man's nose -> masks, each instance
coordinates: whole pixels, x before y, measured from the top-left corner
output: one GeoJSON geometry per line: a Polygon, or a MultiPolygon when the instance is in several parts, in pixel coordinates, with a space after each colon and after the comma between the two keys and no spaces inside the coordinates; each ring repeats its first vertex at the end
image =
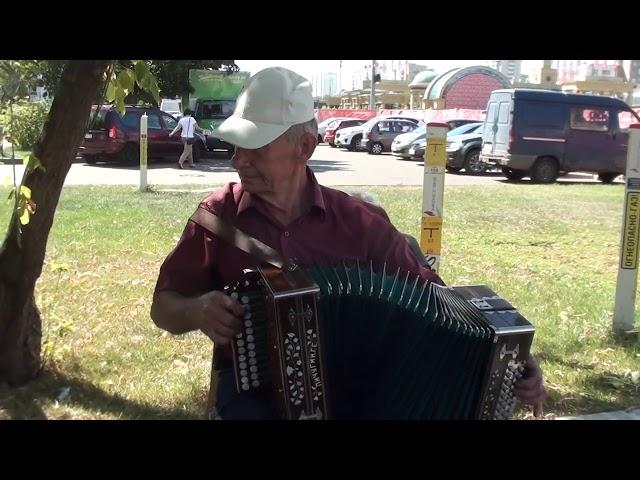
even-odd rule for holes
{"type": "Polygon", "coordinates": [[[242,148],[236,147],[233,154],[231,158],[231,164],[233,168],[237,170],[242,167],[247,166],[249,162],[249,156],[247,152],[242,148]]]}

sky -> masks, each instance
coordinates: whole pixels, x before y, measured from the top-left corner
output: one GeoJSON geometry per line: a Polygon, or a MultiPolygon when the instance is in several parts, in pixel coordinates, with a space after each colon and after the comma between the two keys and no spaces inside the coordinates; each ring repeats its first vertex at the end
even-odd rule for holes
{"type": "MultiPolygon", "coordinates": [[[[339,73],[339,60],[236,60],[235,62],[242,71],[248,71],[253,74],[262,69],[272,66],[280,66],[295,71],[306,78],[312,80],[314,76],[323,73],[339,73]]],[[[452,68],[463,67],[475,65],[482,61],[476,60],[407,60],[412,63],[429,66],[439,73],[443,72],[452,68]]],[[[351,74],[360,70],[365,66],[371,64],[371,60],[342,60],[342,85],[337,86],[339,91],[342,88],[348,89],[351,88],[351,74]]],[[[535,68],[540,61],[533,60],[523,61],[522,69],[522,73],[527,73],[531,68],[535,68]]]]}

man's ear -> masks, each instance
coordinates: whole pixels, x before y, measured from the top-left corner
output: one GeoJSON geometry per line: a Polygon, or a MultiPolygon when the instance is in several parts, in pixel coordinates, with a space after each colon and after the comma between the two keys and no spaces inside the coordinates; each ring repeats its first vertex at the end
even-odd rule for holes
{"type": "Polygon", "coordinates": [[[299,147],[301,156],[305,159],[305,161],[309,159],[312,155],[317,145],[317,137],[309,133],[305,133],[299,140],[299,147]]]}

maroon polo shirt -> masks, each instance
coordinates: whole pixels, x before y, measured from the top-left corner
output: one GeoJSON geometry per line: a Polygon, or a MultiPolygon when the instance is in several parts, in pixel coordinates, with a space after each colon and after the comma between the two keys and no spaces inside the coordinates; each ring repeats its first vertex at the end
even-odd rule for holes
{"type": "MultiPolygon", "coordinates": [[[[441,285],[443,281],[432,271],[423,267],[413,255],[404,236],[391,224],[384,210],[343,192],[319,185],[312,171],[308,168],[309,187],[313,192],[313,202],[308,210],[288,225],[284,225],[272,217],[260,198],[244,190],[240,183],[230,183],[205,198],[199,206],[210,211],[236,227],[280,252],[284,258],[294,259],[298,265],[321,264],[358,261],[366,266],[371,260],[375,268],[380,269],[386,261],[386,272],[408,271],[441,285]]],[[[196,296],[215,289],[219,290],[240,280],[243,268],[255,268],[259,262],[256,258],[220,239],[189,219],[178,243],[162,264],[156,286],[156,291],[171,290],[186,296],[196,296]]],[[[230,348],[222,353],[229,358],[230,348]]]]}

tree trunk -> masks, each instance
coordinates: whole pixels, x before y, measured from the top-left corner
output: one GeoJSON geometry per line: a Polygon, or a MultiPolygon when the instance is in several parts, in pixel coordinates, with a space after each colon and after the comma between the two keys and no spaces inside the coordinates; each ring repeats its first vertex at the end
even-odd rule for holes
{"type": "Polygon", "coordinates": [[[69,60],[65,65],[59,85],[40,139],[34,149],[34,153],[46,170],[24,171],[23,184],[31,189],[32,197],[37,209],[27,225],[21,225],[14,211],[7,234],[0,251],[0,381],[15,385],[23,384],[36,376],[40,369],[41,329],[41,318],[34,300],[34,286],[41,273],[46,251],[46,245],[65,178],[75,157],[89,118],[91,106],[103,82],[103,75],[109,64],[110,60],[69,60]]]}

